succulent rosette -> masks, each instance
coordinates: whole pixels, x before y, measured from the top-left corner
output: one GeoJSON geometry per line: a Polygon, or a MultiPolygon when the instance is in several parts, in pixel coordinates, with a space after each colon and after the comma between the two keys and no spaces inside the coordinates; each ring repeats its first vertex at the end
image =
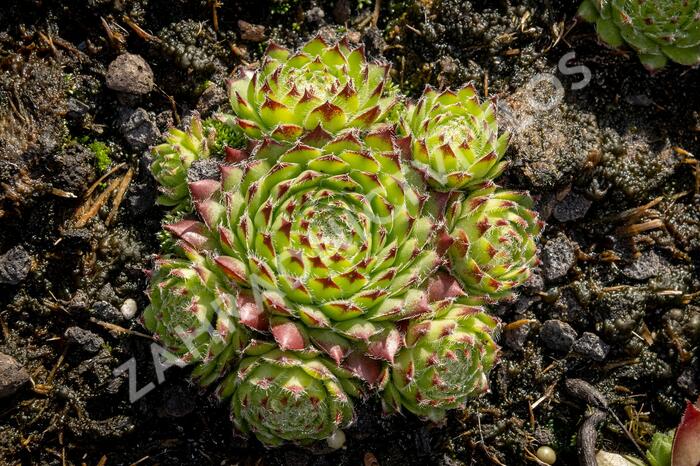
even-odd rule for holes
{"type": "Polygon", "coordinates": [[[251,139],[259,139],[268,136],[280,141],[295,141],[304,134],[320,126],[326,131],[336,133],[351,128],[363,130],[372,129],[386,118],[397,103],[396,94],[388,78],[389,66],[382,63],[367,61],[363,47],[351,48],[346,39],[330,46],[321,37],[316,37],[295,53],[273,43],[269,45],[261,66],[257,71],[240,71],[240,77],[229,82],[230,104],[236,116],[231,118],[251,139]]]}
{"type": "Polygon", "coordinates": [[[212,119],[202,121],[198,113],[194,113],[188,130],[184,131],[176,128],[170,128],[163,143],[152,148],[153,161],[150,167],[151,172],[158,183],[161,194],[157,197],[157,202],[161,205],[172,207],[174,212],[191,210],[191,201],[188,185],[188,172],[192,164],[200,160],[206,160],[215,156],[223,160],[235,158],[238,152],[235,148],[243,145],[243,138],[239,129],[224,122],[212,119]]]}
{"type": "Polygon", "coordinates": [[[435,421],[487,389],[487,376],[499,351],[494,341],[498,321],[488,316],[483,305],[505,297],[528,277],[535,262],[535,242],[542,227],[527,195],[497,188],[491,181],[503,171],[508,134],[499,134],[493,101],[481,101],[472,86],[442,93],[428,87],[417,104],[404,108],[388,78],[388,66],[367,60],[362,49],[350,47],[345,39],[331,46],[317,37],[296,53],[271,44],[258,71],[243,71],[228,84],[233,115],[221,114],[204,125],[196,116],[189,132],[170,131],[166,143],[154,149],[153,171],[163,190],[160,203],[186,207],[169,215],[167,248],[175,257],[159,259],[150,284],[151,303],[144,315],[145,326],[181,361],[197,363],[192,375],[205,385],[222,380],[216,392],[223,399],[231,398],[232,419],[240,432],[253,434],[270,447],[287,441],[302,444],[331,437],[353,421],[352,397],[364,395],[366,390],[381,391],[386,410],[406,410],[435,421]],[[204,177],[187,177],[196,161],[214,156],[221,175],[212,180],[212,163],[202,163],[204,177]],[[244,150],[240,141],[226,142],[243,133],[250,139],[244,150]]]}
{"type": "Polygon", "coordinates": [[[197,363],[192,375],[206,386],[220,377],[243,349],[248,342],[248,331],[241,326],[238,320],[238,307],[245,301],[230,292],[212,266],[204,257],[186,245],[182,246],[188,258],[169,258],[159,259],[153,272],[149,294],[151,302],[143,313],[144,326],[153,333],[158,341],[170,354],[174,362],[197,363]]]}
{"type": "Polygon", "coordinates": [[[700,0],[668,0],[658,1],[636,0],[584,0],[578,11],[579,16],[590,22],[595,23],[598,34],[602,41],[613,47],[620,47],[627,44],[637,51],[641,62],[649,69],[656,70],[664,67],[669,60],[685,65],[700,65],[700,0]]]}
{"type": "Polygon", "coordinates": [[[486,296],[492,299],[503,298],[511,295],[514,287],[522,284],[530,277],[532,269],[538,260],[536,255],[537,249],[536,243],[543,226],[537,215],[532,209],[532,200],[527,194],[497,188],[495,184],[489,182],[466,197],[454,196],[456,200],[449,205],[446,214],[448,237],[444,240],[452,272],[463,284],[468,294],[472,296],[486,296]]]}
{"type": "MultiPolygon", "coordinates": [[[[392,358],[372,343],[373,338],[396,340],[396,332],[384,322],[404,319],[428,310],[425,295],[416,289],[440,262],[433,244],[433,220],[424,211],[425,196],[404,177],[392,129],[384,128],[364,135],[351,131],[334,137],[321,130],[316,130],[290,148],[269,139],[261,142],[245,164],[223,167],[221,184],[206,180],[191,185],[196,207],[207,228],[217,239],[219,252],[213,260],[234,283],[257,290],[268,313],[281,317],[296,319],[313,330],[310,336],[339,362],[349,351],[342,338],[364,341],[377,351],[376,357],[392,358]]],[[[277,319],[272,324],[272,333],[284,350],[305,348],[306,342],[298,325],[277,319]]]]}
{"type": "Polygon", "coordinates": [[[498,324],[482,307],[456,303],[449,300],[436,302],[434,314],[427,318],[411,321],[406,332],[406,346],[399,351],[391,368],[391,376],[382,393],[385,409],[389,411],[400,411],[404,408],[417,415],[436,421],[443,419],[446,410],[463,406],[468,399],[484,392],[488,387],[487,375],[496,360],[498,348],[494,341],[495,334],[498,324]]]}
{"type": "Polygon", "coordinates": [[[195,114],[192,118],[189,130],[185,131],[175,128],[171,128],[165,138],[165,142],[151,149],[154,159],[151,165],[151,171],[154,177],[159,184],[161,193],[156,201],[161,205],[173,207],[177,209],[186,208],[190,203],[187,174],[189,167],[197,160],[210,158],[210,147],[216,142],[216,131],[212,128],[205,128],[199,116],[195,114]]]}
{"type": "Polygon", "coordinates": [[[253,433],[260,441],[269,446],[275,446],[287,441],[304,444],[330,437],[334,432],[351,424],[354,419],[353,405],[350,396],[360,395],[359,387],[351,374],[315,352],[286,352],[265,343],[253,343],[246,351],[236,373],[232,374],[222,386],[221,397],[231,396],[232,419],[238,430],[244,433],[253,433]]]}
{"type": "Polygon", "coordinates": [[[440,92],[428,86],[417,104],[410,106],[401,121],[401,132],[407,136],[407,148],[413,165],[434,189],[441,191],[460,189],[471,189],[487,180],[491,180],[500,175],[507,164],[502,159],[509,141],[509,134],[504,132],[499,137],[494,104],[491,100],[480,101],[475,89],[471,84],[456,91],[447,90],[440,92]]]}

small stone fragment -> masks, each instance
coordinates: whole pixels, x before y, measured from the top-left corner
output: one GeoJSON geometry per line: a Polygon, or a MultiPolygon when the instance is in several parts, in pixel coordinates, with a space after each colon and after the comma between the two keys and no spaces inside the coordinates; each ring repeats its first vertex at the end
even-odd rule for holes
{"type": "Polygon", "coordinates": [[[540,337],[544,344],[550,349],[562,352],[569,352],[577,337],[577,332],[568,324],[559,320],[548,320],[543,325],[540,331],[540,337]]]}
{"type": "Polygon", "coordinates": [[[544,246],[542,254],[543,269],[544,275],[546,280],[551,281],[564,277],[574,265],[576,259],[574,245],[562,232],[555,237],[549,240],[544,246]]]}
{"type": "Polygon", "coordinates": [[[506,346],[514,350],[522,350],[524,345],[527,340],[531,327],[530,323],[523,323],[525,324],[514,326],[506,326],[504,333],[504,338],[506,346]]]}
{"type": "Polygon", "coordinates": [[[206,179],[211,179],[218,180],[220,177],[221,171],[219,162],[214,159],[200,159],[194,161],[189,168],[187,174],[188,182],[194,182],[206,179]]]}
{"type": "Polygon", "coordinates": [[[118,121],[118,127],[120,132],[126,141],[133,150],[138,152],[147,150],[151,145],[155,144],[159,141],[161,134],[157,126],[154,115],[141,108],[138,108],[134,110],[125,108],[120,111],[118,121]]]}
{"type": "Polygon", "coordinates": [[[573,343],[572,350],[594,361],[603,361],[607,355],[610,347],[599,337],[595,334],[588,332],[584,332],[580,338],[573,343]]]}
{"type": "Polygon", "coordinates": [[[68,342],[78,345],[84,350],[89,353],[98,353],[104,344],[104,340],[98,335],[90,331],[77,327],[70,327],[65,331],[64,336],[68,342]]]}
{"type": "Polygon", "coordinates": [[[308,23],[320,23],[324,20],[325,14],[324,10],[320,7],[316,6],[304,12],[304,15],[308,23]]]}
{"type": "Polygon", "coordinates": [[[196,107],[197,112],[204,118],[206,118],[225,105],[228,101],[228,97],[226,91],[222,86],[211,84],[203,91],[198,100],[196,107]]]}
{"type": "Polygon", "coordinates": [[[194,400],[194,392],[192,388],[184,385],[176,385],[166,391],[164,395],[164,400],[161,408],[159,412],[163,417],[176,418],[181,418],[191,413],[196,407],[194,400]]]}
{"type": "Polygon", "coordinates": [[[654,251],[649,250],[643,253],[630,264],[622,270],[622,273],[629,278],[642,281],[659,275],[663,267],[661,259],[654,251]]]}
{"type": "Polygon", "coordinates": [[[30,380],[30,376],[26,370],[17,360],[10,356],[0,352],[0,399],[13,395],[15,393],[30,380]]]}
{"type": "Polygon", "coordinates": [[[123,320],[123,316],[116,308],[116,307],[105,301],[97,301],[92,305],[91,313],[98,319],[105,322],[115,323],[123,320]]]}
{"type": "Polygon", "coordinates": [[[266,39],[265,32],[265,26],[252,24],[242,20],[238,20],[238,26],[241,32],[241,39],[252,42],[261,42],[266,39]]]}
{"type": "Polygon", "coordinates": [[[152,90],[154,86],[153,73],[149,65],[141,56],[133,54],[126,53],[119,56],[113,61],[109,65],[106,77],[106,83],[107,87],[113,90],[129,94],[140,95],[146,94],[152,90]]]}
{"type": "Polygon", "coordinates": [[[130,320],[137,314],[138,308],[136,301],[130,298],[125,300],[120,309],[122,315],[125,319],[130,320]]]}
{"type": "Polygon", "coordinates": [[[564,200],[555,206],[553,213],[555,219],[561,222],[567,222],[581,219],[585,216],[592,204],[592,202],[584,196],[575,192],[571,192],[564,200]]]}
{"type": "Polygon", "coordinates": [[[21,245],[17,245],[8,251],[0,257],[0,284],[5,284],[16,285],[23,281],[28,275],[31,268],[31,257],[21,245]]]}

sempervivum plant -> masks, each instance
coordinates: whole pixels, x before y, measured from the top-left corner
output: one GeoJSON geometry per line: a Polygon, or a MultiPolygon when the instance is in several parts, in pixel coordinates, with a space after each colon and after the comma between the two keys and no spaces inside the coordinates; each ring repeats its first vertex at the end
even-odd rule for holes
{"type": "Polygon", "coordinates": [[[500,298],[509,296],[514,288],[522,284],[530,277],[531,271],[537,261],[536,252],[536,241],[542,229],[543,224],[532,209],[532,199],[523,193],[499,189],[489,181],[468,196],[449,205],[446,216],[449,237],[442,243],[447,246],[447,253],[454,275],[460,280],[471,295],[493,298],[500,298]]]}
{"type": "Polygon", "coordinates": [[[369,129],[385,119],[397,102],[396,94],[388,79],[389,65],[366,61],[363,47],[351,48],[345,39],[331,46],[318,37],[307,43],[300,51],[294,53],[273,43],[269,46],[261,67],[255,72],[245,71],[240,73],[240,77],[229,82],[230,103],[235,115],[233,121],[249,136],[255,139],[268,136],[281,141],[293,141],[320,125],[327,131],[334,133],[350,128],[369,129]]]}
{"type": "Polygon", "coordinates": [[[187,258],[158,259],[151,281],[152,285],[149,291],[150,304],[143,316],[144,324],[169,353],[183,363],[197,363],[193,376],[206,386],[218,378],[244,348],[248,339],[248,333],[241,325],[235,313],[237,299],[204,257],[187,245],[181,245],[187,258]]]}
{"type": "MultiPolygon", "coordinates": [[[[195,205],[208,228],[216,232],[220,252],[213,258],[224,272],[241,286],[259,289],[262,302],[270,314],[298,319],[313,329],[332,329],[332,334],[369,343],[372,338],[387,336],[386,325],[371,325],[368,321],[398,320],[425,311],[425,301],[415,289],[438,264],[438,257],[432,245],[433,220],[424,213],[424,196],[406,179],[391,129],[386,128],[363,135],[350,131],[334,137],[320,130],[314,131],[290,148],[270,140],[263,141],[254,150],[248,163],[240,167],[224,167],[220,186],[208,182],[204,190],[194,186],[195,205]]],[[[288,334],[294,328],[281,320],[278,328],[273,324],[272,332],[284,349],[303,349],[306,341],[288,334]]],[[[335,360],[340,361],[337,344],[350,350],[338,340],[324,342],[329,332],[313,332],[322,348],[333,348],[335,360]]]]}
{"type": "Polygon", "coordinates": [[[185,131],[175,128],[169,129],[164,142],[152,148],[153,161],[150,168],[154,177],[159,184],[160,194],[156,201],[162,205],[172,207],[173,211],[184,211],[191,210],[191,201],[188,188],[188,171],[192,164],[199,160],[206,160],[213,156],[222,159],[232,151],[235,157],[235,147],[242,145],[243,141],[239,130],[214,119],[202,120],[196,112],[192,117],[189,129],[185,131]]]}
{"type": "Polygon", "coordinates": [[[663,68],[669,60],[685,65],[700,65],[700,0],[661,0],[657,1],[639,0],[585,0],[580,6],[578,14],[587,21],[595,23],[599,38],[612,47],[620,47],[627,44],[636,50],[642,63],[651,70],[663,68]]]}
{"type": "Polygon", "coordinates": [[[313,351],[299,352],[285,352],[268,343],[256,342],[248,347],[237,371],[230,376],[222,386],[220,395],[224,397],[231,396],[232,419],[239,430],[244,433],[253,432],[265,444],[273,446],[288,440],[303,444],[328,438],[338,430],[350,425],[354,417],[353,406],[350,396],[359,396],[359,386],[350,373],[313,351]]]}
{"type": "Polygon", "coordinates": [[[494,333],[497,327],[497,321],[490,317],[482,307],[454,303],[448,300],[437,302],[435,311],[430,317],[414,320],[408,326],[405,338],[406,347],[400,350],[392,367],[390,379],[385,388],[383,398],[385,407],[392,411],[399,411],[404,407],[417,415],[437,421],[443,418],[446,410],[463,406],[468,398],[488,390],[487,375],[496,360],[497,346],[494,341],[494,333]]]}
{"type": "Polygon", "coordinates": [[[456,92],[427,89],[417,105],[400,106],[385,65],[367,61],[361,48],[352,48],[346,38],[331,46],[317,37],[296,53],[271,44],[259,70],[242,72],[229,86],[233,115],[219,114],[215,132],[242,131],[251,139],[218,155],[220,179],[187,179],[187,164],[222,144],[212,143],[205,128],[196,121],[190,134],[172,131],[168,145],[158,150],[157,178],[174,203],[192,206],[191,215],[181,212],[165,228],[170,236],[169,256],[158,260],[151,282],[151,301],[144,323],[178,359],[197,363],[193,375],[205,385],[220,381],[216,394],[230,401],[233,421],[239,431],[253,434],[268,446],[288,441],[303,444],[330,437],[334,446],[354,417],[352,399],[380,391],[387,411],[405,410],[436,421],[488,388],[487,376],[497,357],[497,320],[488,316],[485,304],[510,295],[529,275],[535,261],[535,241],[542,227],[527,195],[500,189],[491,181],[503,171],[508,134],[499,134],[492,101],[481,101],[471,85],[456,92]]]}
{"type": "Polygon", "coordinates": [[[426,88],[418,103],[409,107],[401,122],[401,129],[408,139],[407,144],[412,164],[425,178],[433,189],[443,191],[458,189],[468,189],[499,176],[506,164],[502,159],[509,141],[509,133],[499,135],[494,103],[490,100],[481,102],[473,85],[468,85],[455,92],[448,90],[440,92],[430,87],[426,88]]]}

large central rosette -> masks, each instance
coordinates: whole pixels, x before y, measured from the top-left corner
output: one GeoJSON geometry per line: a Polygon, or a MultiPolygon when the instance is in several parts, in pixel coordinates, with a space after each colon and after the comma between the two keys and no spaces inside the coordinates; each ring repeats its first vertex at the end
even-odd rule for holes
{"type": "MultiPolygon", "coordinates": [[[[400,320],[427,311],[425,296],[416,289],[439,262],[433,243],[433,220],[424,213],[425,196],[411,184],[403,171],[392,130],[384,128],[362,136],[353,131],[334,137],[318,129],[290,148],[268,139],[255,148],[249,160],[239,166],[222,167],[222,185],[209,181],[192,184],[197,209],[210,230],[216,232],[220,253],[213,259],[230,278],[242,286],[254,288],[267,313],[274,315],[271,323],[272,331],[282,350],[306,347],[306,336],[295,323],[300,321],[313,330],[333,329],[333,332],[312,331],[311,336],[338,361],[345,356],[341,337],[370,342],[375,337],[385,338],[391,333],[397,339],[397,333],[381,322],[400,320]]],[[[397,347],[387,353],[382,345],[375,356],[390,360],[397,347]]]]}

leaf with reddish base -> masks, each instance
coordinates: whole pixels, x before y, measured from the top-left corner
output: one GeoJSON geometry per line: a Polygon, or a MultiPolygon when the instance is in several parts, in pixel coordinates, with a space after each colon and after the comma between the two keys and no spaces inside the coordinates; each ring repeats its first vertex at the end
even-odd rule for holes
{"type": "Polygon", "coordinates": [[[678,427],[674,438],[672,454],[672,466],[700,466],[700,397],[695,405],[688,402],[686,410],[678,427]]]}
{"type": "Polygon", "coordinates": [[[393,328],[387,330],[377,337],[373,338],[371,342],[368,345],[367,353],[370,357],[387,361],[393,363],[396,354],[403,344],[403,339],[397,328],[393,328]]]}
{"type": "Polygon", "coordinates": [[[269,327],[268,318],[264,311],[256,302],[254,297],[249,293],[242,292],[238,295],[236,304],[238,309],[239,318],[240,322],[250,328],[260,331],[267,331],[269,327]]]}
{"type": "Polygon", "coordinates": [[[382,380],[383,371],[381,362],[356,352],[352,352],[345,360],[343,366],[351,372],[357,377],[371,386],[377,386],[382,380]]]}
{"type": "Polygon", "coordinates": [[[164,228],[193,247],[198,250],[203,248],[209,242],[209,237],[207,236],[208,230],[204,224],[198,221],[190,220],[182,220],[172,224],[165,225],[164,228]]]}
{"type": "Polygon", "coordinates": [[[249,154],[245,151],[227,146],[224,148],[225,154],[225,162],[230,163],[236,163],[244,160],[248,158],[249,154]]]}
{"type": "Polygon", "coordinates": [[[192,196],[192,200],[197,202],[201,202],[210,199],[214,193],[215,193],[220,189],[221,185],[219,181],[211,179],[205,179],[199,181],[193,182],[189,184],[189,189],[192,196]]]}
{"type": "Polygon", "coordinates": [[[447,299],[451,299],[466,296],[466,294],[457,280],[449,274],[442,272],[440,272],[429,281],[427,289],[428,296],[428,300],[430,303],[447,299]]]}
{"type": "Polygon", "coordinates": [[[302,350],[308,346],[308,340],[300,325],[288,320],[284,318],[272,318],[270,327],[272,334],[280,349],[284,351],[291,350],[302,350]]]}

